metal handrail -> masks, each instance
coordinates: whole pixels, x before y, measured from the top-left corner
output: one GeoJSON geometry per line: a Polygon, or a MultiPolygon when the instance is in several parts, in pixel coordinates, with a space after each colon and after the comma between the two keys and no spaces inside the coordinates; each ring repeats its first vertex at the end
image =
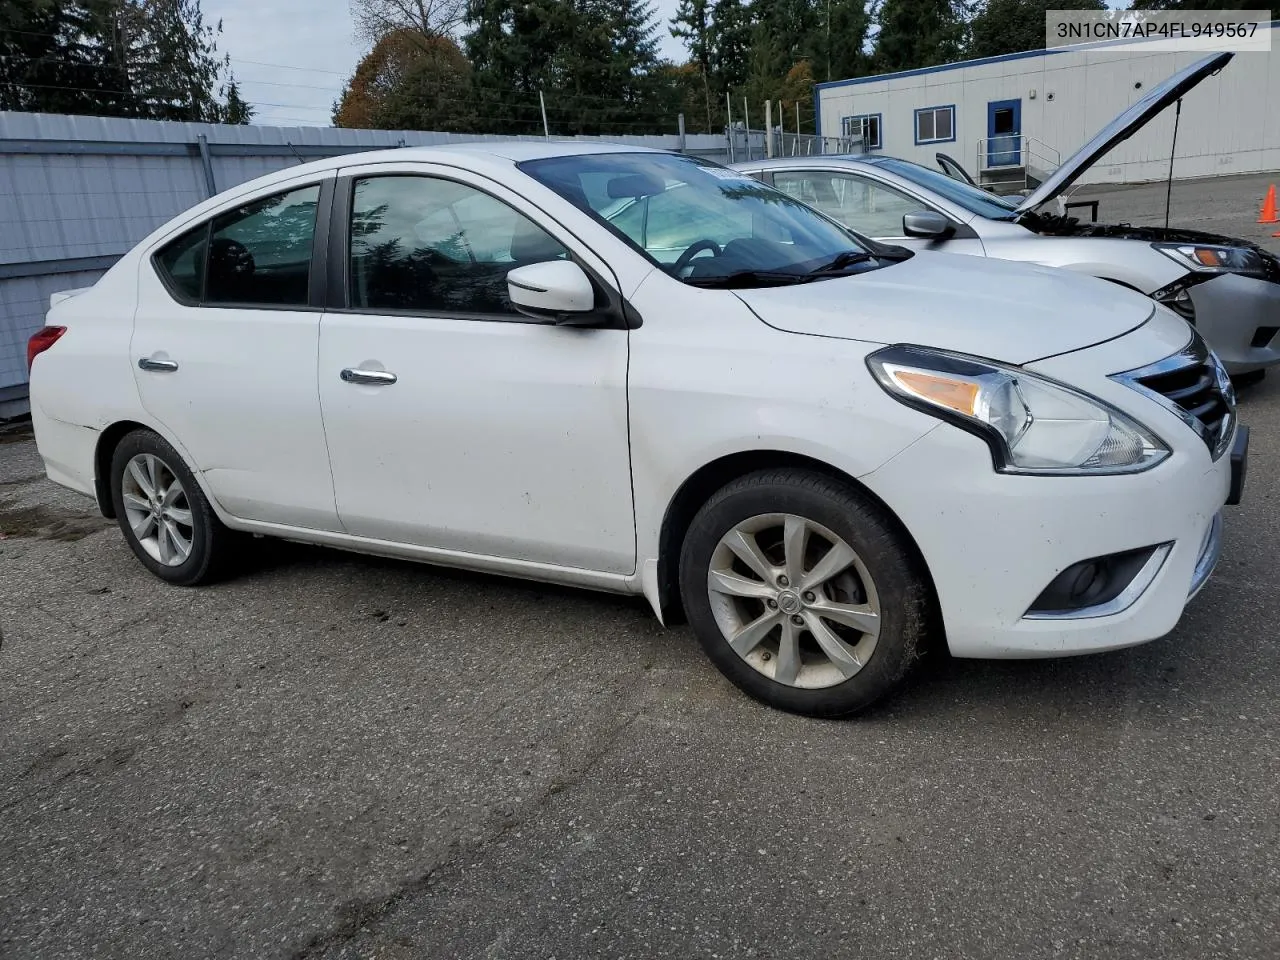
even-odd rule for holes
{"type": "MultiPolygon", "coordinates": [[[[978,138],[976,145],[976,170],[981,171],[993,168],[987,162],[989,155],[987,145],[995,140],[1005,144],[1014,139],[1018,141],[1017,151],[1022,158],[1021,165],[1025,168],[1027,164],[1026,158],[1033,157],[1050,166],[1049,172],[1061,165],[1061,156],[1059,151],[1037,138],[1019,134],[1009,134],[993,137],[978,138]]],[[[1011,149],[1003,152],[1015,152],[1011,149]]]]}

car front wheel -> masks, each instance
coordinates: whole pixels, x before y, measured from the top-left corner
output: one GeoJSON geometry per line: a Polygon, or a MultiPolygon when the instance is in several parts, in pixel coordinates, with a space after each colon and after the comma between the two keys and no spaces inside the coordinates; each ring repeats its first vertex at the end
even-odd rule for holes
{"type": "Polygon", "coordinates": [[[752,473],[725,486],[702,507],[690,527],[681,553],[680,578],[686,612],[699,641],[718,668],[746,693],[774,707],[815,716],[840,716],[861,710],[896,687],[906,677],[925,641],[931,593],[912,547],[883,509],[846,483],[814,471],[790,469],[752,473]]]}
{"type": "Polygon", "coordinates": [[[126,540],[138,559],[155,575],[174,585],[192,586],[211,581],[221,572],[235,536],[219,521],[188,467],[169,443],[149,430],[136,430],[123,438],[113,453],[111,471],[111,488],[116,517],[126,540]]]}

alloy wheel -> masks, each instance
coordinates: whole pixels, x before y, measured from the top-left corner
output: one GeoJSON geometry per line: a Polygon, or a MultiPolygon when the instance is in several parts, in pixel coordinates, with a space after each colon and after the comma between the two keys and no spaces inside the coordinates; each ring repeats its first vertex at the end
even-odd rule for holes
{"type": "Polygon", "coordinates": [[[843,683],[858,673],[872,657],[880,631],[880,603],[872,577],[856,551],[840,537],[817,522],[792,514],[767,514],[751,517],[735,525],[721,538],[712,555],[706,583],[713,615],[728,645],[755,670],[779,683],[802,688],[823,688],[843,683]]]}
{"type": "Polygon", "coordinates": [[[165,566],[175,567],[185,563],[191,553],[194,534],[192,512],[186,491],[173,470],[154,454],[140,453],[129,460],[122,476],[122,500],[128,524],[138,542],[148,555],[165,566]]]}

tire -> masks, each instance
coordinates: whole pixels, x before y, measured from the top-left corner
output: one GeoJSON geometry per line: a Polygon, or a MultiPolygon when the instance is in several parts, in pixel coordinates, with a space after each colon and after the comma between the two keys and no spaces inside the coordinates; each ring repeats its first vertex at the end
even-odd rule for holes
{"type": "Polygon", "coordinates": [[[169,443],[150,430],[136,430],[124,436],[112,454],[110,484],[116,516],[127,543],[144,566],[160,579],[177,586],[194,586],[215,581],[227,568],[236,537],[218,519],[187,465],[169,443]],[[156,496],[149,495],[148,485],[156,496]]]}
{"type": "Polygon", "coordinates": [[[932,591],[915,551],[894,520],[851,485],[812,470],[789,468],[754,472],[728,484],[711,497],[694,518],[682,545],[679,572],[684,609],[698,640],[717,668],[745,693],[775,708],[816,717],[839,717],[860,711],[901,685],[925,647],[934,605],[932,591]],[[736,636],[741,654],[730,642],[736,636]]]}

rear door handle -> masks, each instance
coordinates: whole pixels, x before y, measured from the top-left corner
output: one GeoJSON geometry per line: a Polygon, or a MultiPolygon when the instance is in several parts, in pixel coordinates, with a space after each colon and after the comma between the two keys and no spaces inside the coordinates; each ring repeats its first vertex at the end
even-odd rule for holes
{"type": "Polygon", "coordinates": [[[340,375],[343,381],[350,383],[373,385],[391,385],[397,383],[397,375],[389,371],[356,369],[352,368],[344,368],[340,375]]]}
{"type": "Polygon", "coordinates": [[[179,363],[169,360],[160,360],[149,358],[141,358],[138,362],[138,366],[141,370],[156,372],[173,372],[179,370],[179,363]]]}

